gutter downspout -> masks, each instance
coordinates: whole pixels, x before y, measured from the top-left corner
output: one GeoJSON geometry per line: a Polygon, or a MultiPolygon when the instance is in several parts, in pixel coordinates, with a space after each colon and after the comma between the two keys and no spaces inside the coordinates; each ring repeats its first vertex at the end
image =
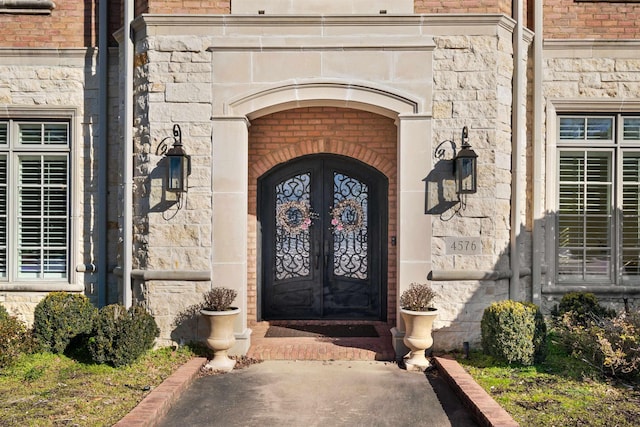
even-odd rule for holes
{"type": "Polygon", "coordinates": [[[519,300],[520,296],[519,288],[520,276],[520,232],[522,228],[521,215],[521,169],[520,165],[522,153],[523,131],[526,122],[523,112],[523,84],[526,70],[523,66],[523,54],[522,50],[523,38],[523,0],[514,0],[513,5],[513,16],[516,22],[513,38],[513,61],[514,65],[513,78],[512,125],[512,153],[511,162],[512,174],[510,256],[510,264],[512,273],[509,285],[509,298],[519,300]]]}
{"type": "Polygon", "coordinates": [[[542,172],[543,144],[542,140],[543,130],[543,116],[544,112],[542,88],[543,72],[543,7],[542,2],[536,1],[534,5],[534,28],[535,34],[534,38],[533,105],[533,148],[532,152],[533,172],[533,186],[532,190],[533,196],[532,216],[533,220],[532,275],[532,302],[538,306],[542,301],[542,270],[542,223],[544,216],[542,199],[539,195],[543,192],[542,172]]]}
{"type": "Polygon", "coordinates": [[[98,307],[106,306],[107,296],[107,221],[108,199],[107,179],[108,171],[108,126],[109,122],[107,114],[108,108],[108,8],[107,1],[100,1],[98,13],[99,26],[98,43],[98,74],[99,78],[98,101],[99,133],[96,157],[101,160],[98,167],[97,188],[97,206],[95,219],[96,227],[97,252],[96,257],[98,284],[98,307]]]}
{"type": "Polygon", "coordinates": [[[125,0],[124,15],[124,32],[123,36],[124,48],[124,85],[123,144],[123,195],[122,256],[123,261],[122,294],[123,305],[128,309],[132,304],[132,292],[131,279],[133,246],[132,239],[133,211],[132,207],[133,179],[133,97],[133,46],[131,22],[134,14],[134,0],[125,0]]]}

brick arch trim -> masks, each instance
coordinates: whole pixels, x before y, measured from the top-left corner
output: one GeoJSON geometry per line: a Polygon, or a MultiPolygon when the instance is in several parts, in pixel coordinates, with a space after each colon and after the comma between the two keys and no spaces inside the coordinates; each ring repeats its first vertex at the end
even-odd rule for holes
{"type": "Polygon", "coordinates": [[[393,176],[394,172],[394,163],[390,160],[363,145],[336,139],[329,139],[322,138],[318,139],[306,140],[287,146],[263,156],[259,161],[251,165],[250,169],[251,171],[250,176],[255,177],[259,177],[274,167],[282,163],[304,155],[324,153],[342,155],[356,159],[376,169],[388,177],[393,176]]]}

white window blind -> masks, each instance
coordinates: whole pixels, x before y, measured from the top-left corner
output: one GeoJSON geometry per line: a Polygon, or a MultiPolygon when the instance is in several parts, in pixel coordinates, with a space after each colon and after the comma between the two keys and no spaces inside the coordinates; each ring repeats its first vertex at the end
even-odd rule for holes
{"type": "Polygon", "coordinates": [[[611,171],[612,163],[611,152],[562,151],[560,155],[559,178],[559,199],[558,222],[559,237],[558,270],[559,279],[562,280],[568,276],[573,279],[587,280],[597,280],[611,275],[612,257],[612,238],[610,226],[612,215],[611,203],[612,189],[611,171]]]}
{"type": "Polygon", "coordinates": [[[19,143],[27,145],[66,145],[68,141],[68,125],[65,123],[19,123],[19,143]]]}
{"type": "Polygon", "coordinates": [[[67,253],[67,211],[68,201],[67,160],[65,156],[19,156],[18,201],[18,276],[25,278],[62,278],[66,277],[67,253]]]}

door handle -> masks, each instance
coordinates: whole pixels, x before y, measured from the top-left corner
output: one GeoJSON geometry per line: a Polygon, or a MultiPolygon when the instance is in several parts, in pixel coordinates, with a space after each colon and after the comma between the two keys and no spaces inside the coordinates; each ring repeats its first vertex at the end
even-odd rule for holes
{"type": "Polygon", "coordinates": [[[314,243],[315,260],[314,265],[314,266],[316,270],[319,268],[320,254],[320,245],[318,241],[316,240],[314,243]]]}
{"type": "Polygon", "coordinates": [[[330,241],[326,240],[324,242],[324,261],[326,267],[328,265],[329,249],[329,242],[330,241]]]}

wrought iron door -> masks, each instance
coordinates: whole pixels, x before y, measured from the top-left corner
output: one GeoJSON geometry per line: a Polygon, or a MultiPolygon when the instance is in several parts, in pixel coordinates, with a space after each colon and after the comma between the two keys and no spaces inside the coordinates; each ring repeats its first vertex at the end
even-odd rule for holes
{"type": "Polygon", "coordinates": [[[261,227],[261,281],[262,319],[384,319],[386,302],[386,265],[387,179],[380,172],[355,160],[333,155],[310,155],[287,163],[276,168],[259,180],[259,219],[261,227]]]}

